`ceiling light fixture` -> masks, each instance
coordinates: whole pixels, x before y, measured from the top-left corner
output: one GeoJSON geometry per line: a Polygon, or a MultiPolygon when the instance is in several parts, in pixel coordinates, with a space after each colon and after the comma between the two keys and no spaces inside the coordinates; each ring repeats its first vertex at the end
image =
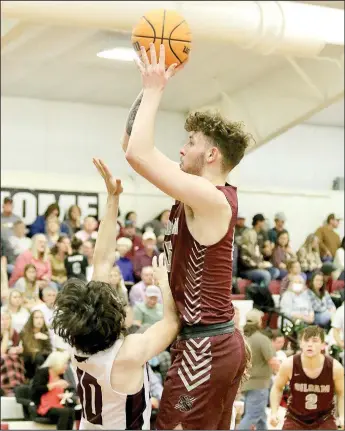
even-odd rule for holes
{"type": "Polygon", "coordinates": [[[129,48],[120,47],[116,48],[102,51],[98,53],[97,54],[98,57],[112,60],[125,61],[130,62],[128,61],[133,61],[137,56],[133,48],[129,48]]]}

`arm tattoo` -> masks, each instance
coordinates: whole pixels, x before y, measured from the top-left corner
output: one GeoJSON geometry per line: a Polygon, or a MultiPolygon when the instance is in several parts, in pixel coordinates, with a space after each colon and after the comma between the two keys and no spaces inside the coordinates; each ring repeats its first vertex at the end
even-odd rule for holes
{"type": "Polygon", "coordinates": [[[130,110],[126,125],[126,133],[129,135],[127,136],[131,136],[133,125],[139,108],[142,100],[143,95],[143,91],[141,91],[141,92],[133,104],[130,110]]]}

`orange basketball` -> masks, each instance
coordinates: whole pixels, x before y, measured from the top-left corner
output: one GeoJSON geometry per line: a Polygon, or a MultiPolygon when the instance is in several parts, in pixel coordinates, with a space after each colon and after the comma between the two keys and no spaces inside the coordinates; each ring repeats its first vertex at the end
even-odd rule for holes
{"type": "Polygon", "coordinates": [[[132,44],[136,52],[140,55],[140,47],[144,46],[150,59],[149,47],[150,43],[154,43],[158,61],[159,55],[160,45],[164,43],[165,49],[165,56],[166,68],[175,63],[178,65],[187,62],[191,47],[191,33],[188,24],[180,14],[173,10],[160,9],[150,11],[143,16],[133,30],[132,35],[132,44]]]}

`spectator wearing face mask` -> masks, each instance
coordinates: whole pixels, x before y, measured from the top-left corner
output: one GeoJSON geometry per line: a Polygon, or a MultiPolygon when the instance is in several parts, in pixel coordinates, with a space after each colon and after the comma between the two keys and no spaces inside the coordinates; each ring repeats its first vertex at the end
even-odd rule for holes
{"type": "Polygon", "coordinates": [[[151,266],[153,257],[159,255],[157,248],[157,243],[156,236],[153,232],[147,231],[142,235],[142,240],[144,248],[137,251],[134,257],[133,262],[134,273],[137,280],[140,280],[142,267],[151,266]]]}
{"type": "Polygon", "coordinates": [[[287,264],[287,269],[288,273],[283,279],[281,283],[280,290],[280,294],[282,294],[288,289],[290,282],[291,284],[294,280],[299,279],[303,282],[306,281],[306,277],[304,273],[301,272],[301,267],[300,263],[296,260],[290,260],[287,264]]]}
{"type": "Polygon", "coordinates": [[[312,305],[308,291],[304,281],[301,277],[292,278],[290,283],[286,292],[282,295],[280,303],[280,309],[283,314],[293,321],[299,320],[307,324],[313,324],[315,316],[312,305]]]}

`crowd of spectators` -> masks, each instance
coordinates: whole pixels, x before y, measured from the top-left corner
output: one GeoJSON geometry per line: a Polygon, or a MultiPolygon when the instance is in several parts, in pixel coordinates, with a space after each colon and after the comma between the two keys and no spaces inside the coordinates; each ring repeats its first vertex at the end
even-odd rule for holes
{"type": "MultiPolygon", "coordinates": [[[[42,365],[53,363],[55,358],[49,359],[54,352],[67,352],[67,346],[50,328],[53,315],[55,298],[67,278],[76,277],[90,282],[93,272],[93,255],[99,222],[92,215],[82,219],[80,207],[72,205],[66,213],[64,220],[60,221],[60,209],[57,203],[52,204],[28,227],[13,211],[12,198],[5,198],[1,218],[1,388],[3,396],[11,395],[16,386],[42,378],[42,365]]],[[[234,244],[233,290],[239,294],[239,284],[271,293],[272,282],[276,282],[274,294],[279,296],[278,305],[280,313],[287,318],[288,324],[302,327],[313,323],[324,327],[328,332],[329,345],[338,348],[340,353],[344,348],[344,319],[338,310],[343,310],[344,274],[344,242],[336,232],[339,220],[333,213],[328,216],[325,225],[312,232],[306,232],[306,239],[298,250],[291,249],[285,214],[276,213],[273,229],[267,229],[264,214],[257,214],[252,218],[252,227],[247,227],[245,217],[239,214],[236,226],[234,244]],[[338,298],[336,302],[333,287],[336,281],[338,298]]],[[[144,224],[141,229],[137,224],[137,214],[133,211],[126,214],[123,223],[118,221],[117,257],[110,275],[111,284],[117,291],[127,310],[126,326],[129,332],[143,331],[162,318],[162,299],[159,287],[153,284],[152,258],[163,250],[164,232],[169,219],[169,210],[164,210],[154,219],[144,224]]],[[[279,361],[288,354],[291,347],[281,324],[281,332],[277,331],[263,335],[261,331],[263,313],[259,309],[261,305],[254,302],[254,309],[247,315],[245,335],[250,339],[253,352],[252,380],[242,390],[251,397],[248,402],[256,405],[268,391],[267,382],[279,367],[279,361]],[[254,382],[257,371],[263,380],[254,382]]],[[[150,361],[151,387],[153,406],[158,408],[166,373],[170,365],[170,354],[167,350],[150,361]]],[[[70,429],[72,412],[55,418],[59,429],[70,429]]],[[[51,374],[59,384],[50,387],[64,389],[68,387],[61,383],[64,366],[60,364],[51,374]]],[[[243,415],[241,428],[245,427],[250,418],[243,415]]],[[[40,402],[41,397],[37,402],[39,412],[43,412],[40,402]]],[[[239,327],[238,309],[235,319],[239,327]]],[[[76,384],[72,377],[68,386],[76,384]]],[[[241,299],[249,298],[245,293],[241,299]]]]}

